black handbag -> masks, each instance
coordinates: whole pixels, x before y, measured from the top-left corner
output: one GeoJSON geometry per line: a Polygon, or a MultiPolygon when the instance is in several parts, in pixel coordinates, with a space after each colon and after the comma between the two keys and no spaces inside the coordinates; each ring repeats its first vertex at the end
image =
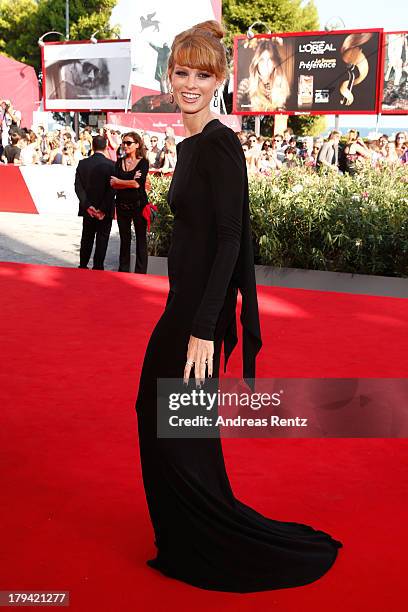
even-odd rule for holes
{"type": "MultiPolygon", "coordinates": [[[[130,202],[123,202],[117,201],[116,205],[118,210],[125,213],[133,213],[140,209],[142,206],[142,201],[140,195],[141,194],[135,193],[135,197],[134,201],[130,202]]],[[[134,190],[135,192],[140,190],[139,189],[139,188],[134,190]]]]}

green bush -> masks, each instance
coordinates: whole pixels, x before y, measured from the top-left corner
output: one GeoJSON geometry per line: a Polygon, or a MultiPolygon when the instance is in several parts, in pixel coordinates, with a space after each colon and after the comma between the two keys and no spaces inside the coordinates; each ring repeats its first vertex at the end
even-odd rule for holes
{"type": "MultiPolygon", "coordinates": [[[[319,174],[305,167],[285,168],[277,175],[269,177],[250,177],[250,209],[254,241],[255,263],[278,267],[297,268],[404,277],[408,276],[408,166],[394,168],[385,167],[380,169],[365,168],[357,176],[341,175],[330,171],[319,174]]],[[[167,255],[171,235],[172,215],[166,201],[169,179],[153,178],[150,199],[159,205],[159,216],[148,239],[150,255],[167,255]]]]}
{"type": "Polygon", "coordinates": [[[149,201],[158,206],[158,214],[154,222],[151,226],[151,230],[148,234],[148,249],[149,255],[156,256],[167,256],[170,245],[171,236],[173,221],[173,215],[167,203],[167,194],[171,180],[167,177],[160,177],[152,175],[150,179],[151,188],[148,194],[149,201]]]}

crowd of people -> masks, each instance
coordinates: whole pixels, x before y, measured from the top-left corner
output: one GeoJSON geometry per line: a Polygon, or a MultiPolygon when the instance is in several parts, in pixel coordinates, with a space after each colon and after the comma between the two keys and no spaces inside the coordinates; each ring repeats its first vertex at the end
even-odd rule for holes
{"type": "MultiPolygon", "coordinates": [[[[92,153],[92,140],[94,135],[99,135],[107,139],[107,156],[114,162],[125,154],[122,145],[123,131],[106,126],[96,130],[90,127],[86,127],[80,131],[78,139],[70,126],[60,126],[51,131],[47,131],[41,124],[32,129],[21,127],[21,113],[13,109],[10,101],[2,101],[0,112],[0,130],[1,134],[0,157],[1,163],[20,166],[31,165],[52,165],[56,164],[77,167],[80,160],[87,158],[92,153]]],[[[143,132],[142,136],[151,173],[169,174],[173,172],[176,162],[176,141],[173,128],[169,127],[161,137],[143,132]]]]}
{"type": "Polygon", "coordinates": [[[283,167],[305,166],[316,169],[325,168],[330,168],[338,172],[346,172],[354,174],[365,165],[376,167],[383,165],[395,165],[408,163],[408,132],[400,131],[392,138],[385,134],[364,141],[357,130],[352,129],[348,131],[344,138],[339,130],[331,131],[326,141],[320,136],[315,138],[309,137],[297,138],[289,127],[283,134],[275,134],[272,138],[258,137],[253,133],[239,132],[238,136],[241,142],[247,162],[247,169],[250,174],[258,174],[271,175],[277,172],[283,167]]]}
{"type": "MultiPolygon", "coordinates": [[[[21,128],[21,113],[14,109],[9,99],[0,103],[1,163],[14,165],[59,164],[76,168],[75,188],[79,201],[79,214],[84,217],[80,254],[80,267],[87,268],[95,240],[94,269],[103,269],[105,256],[115,210],[120,236],[119,271],[130,272],[131,227],[133,223],[136,235],[136,257],[135,272],[147,273],[147,229],[150,224],[149,212],[145,209],[148,199],[146,192],[147,174],[171,175],[176,165],[177,153],[174,130],[168,126],[163,136],[137,131],[124,132],[107,125],[97,130],[87,127],[81,130],[77,139],[71,127],[60,126],[50,132],[40,125],[35,129],[21,128]]],[[[307,137],[297,138],[289,127],[282,134],[266,137],[243,131],[237,133],[243,149],[249,175],[272,176],[285,167],[304,167],[313,170],[328,169],[333,172],[355,174],[364,166],[381,167],[408,163],[408,133],[400,130],[392,138],[384,134],[364,140],[357,130],[350,129],[344,138],[339,130],[332,130],[327,139],[307,137]]]]}
{"type": "MultiPolygon", "coordinates": [[[[272,175],[278,172],[283,167],[303,166],[316,169],[329,167],[340,172],[356,173],[364,165],[378,166],[404,164],[408,163],[408,133],[400,130],[393,137],[383,134],[364,140],[355,129],[350,130],[343,136],[340,131],[332,130],[326,140],[322,137],[296,137],[289,127],[281,134],[276,134],[270,137],[258,136],[254,133],[242,131],[237,133],[245,155],[249,174],[272,175]]],[[[21,128],[21,113],[15,110],[9,100],[3,100],[0,109],[0,128],[1,134],[0,157],[2,163],[18,165],[47,164],[58,164],[77,167],[80,160],[91,155],[93,136],[98,135],[105,137],[108,144],[107,155],[114,162],[124,154],[122,143],[123,132],[108,125],[97,130],[87,126],[80,131],[78,139],[70,127],[61,126],[52,131],[47,132],[41,124],[34,129],[21,128]]],[[[171,174],[174,170],[177,158],[176,147],[176,140],[173,129],[169,127],[162,136],[145,132],[140,133],[145,147],[150,173],[171,174]]]]}

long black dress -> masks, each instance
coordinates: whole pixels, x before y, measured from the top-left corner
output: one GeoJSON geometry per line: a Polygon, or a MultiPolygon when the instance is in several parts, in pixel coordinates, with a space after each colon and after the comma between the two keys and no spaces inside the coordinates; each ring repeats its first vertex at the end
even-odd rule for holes
{"type": "Polygon", "coordinates": [[[342,544],[326,533],[300,523],[276,521],[263,516],[234,497],[225,468],[220,438],[176,439],[157,438],[156,381],[158,377],[183,379],[189,335],[214,340],[214,378],[219,376],[221,348],[224,341],[225,364],[237,341],[235,309],[238,287],[242,294],[241,320],[243,327],[243,376],[252,389],[255,372],[255,357],[262,344],[260,333],[249,216],[248,187],[245,159],[237,135],[217,119],[213,119],[198,133],[177,144],[178,159],[168,196],[174,222],[168,265],[170,288],[165,309],[150,337],[143,363],[136,406],[143,480],[157,548],[157,557],[146,563],[164,574],[201,588],[228,592],[250,592],[298,586],[317,580],[331,567],[342,544]]]}

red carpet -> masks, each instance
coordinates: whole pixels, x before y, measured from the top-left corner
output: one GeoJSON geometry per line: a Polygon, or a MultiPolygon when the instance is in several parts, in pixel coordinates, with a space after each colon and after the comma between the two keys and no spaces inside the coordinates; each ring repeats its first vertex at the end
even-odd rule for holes
{"type": "MultiPolygon", "coordinates": [[[[165,304],[168,278],[4,263],[0,265],[2,346],[0,433],[1,490],[2,496],[0,528],[0,590],[69,590],[73,612],[152,612],[200,610],[306,612],[405,611],[407,520],[407,442],[400,439],[329,439],[225,440],[224,445],[227,467],[236,496],[272,518],[304,522],[328,531],[345,544],[334,567],[319,581],[300,588],[243,595],[205,591],[165,578],[144,564],[154,554],[153,539],[141,482],[134,405],[141,363],[148,337],[165,304]]],[[[377,298],[302,290],[258,287],[264,343],[257,372],[260,377],[323,376],[406,377],[408,373],[408,301],[401,299],[377,298]]],[[[231,358],[228,376],[240,376],[240,344],[231,358]]]]}

